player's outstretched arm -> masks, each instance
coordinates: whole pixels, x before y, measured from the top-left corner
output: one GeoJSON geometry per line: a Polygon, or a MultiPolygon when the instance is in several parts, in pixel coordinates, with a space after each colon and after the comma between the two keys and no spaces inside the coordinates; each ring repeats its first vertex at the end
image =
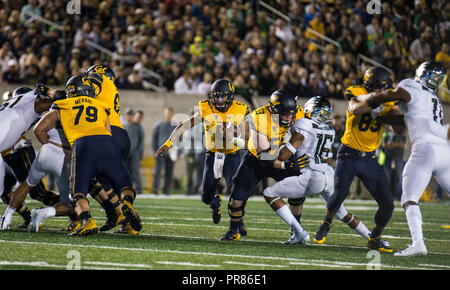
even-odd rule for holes
{"type": "Polygon", "coordinates": [[[186,130],[190,129],[203,121],[199,113],[196,113],[188,119],[184,121],[179,124],[178,125],[172,133],[167,141],[159,148],[157,150],[155,154],[155,158],[162,156],[167,152],[174,142],[176,142],[183,134],[186,130]]]}
{"type": "Polygon", "coordinates": [[[357,99],[353,98],[349,100],[348,105],[348,110],[350,114],[354,115],[358,115],[370,112],[372,109],[368,104],[363,101],[358,101],[357,99]]]}
{"type": "Polygon", "coordinates": [[[48,142],[49,137],[47,133],[49,130],[55,127],[59,119],[59,111],[55,110],[53,110],[44,115],[44,116],[36,125],[33,130],[33,131],[40,143],[45,144],[48,142]]]}
{"type": "Polygon", "coordinates": [[[368,94],[364,101],[364,103],[365,103],[372,108],[376,107],[381,104],[388,102],[395,102],[399,101],[402,102],[407,103],[411,100],[411,96],[410,95],[407,91],[402,88],[396,88],[395,90],[391,90],[385,91],[378,93],[372,93],[368,94]]]}

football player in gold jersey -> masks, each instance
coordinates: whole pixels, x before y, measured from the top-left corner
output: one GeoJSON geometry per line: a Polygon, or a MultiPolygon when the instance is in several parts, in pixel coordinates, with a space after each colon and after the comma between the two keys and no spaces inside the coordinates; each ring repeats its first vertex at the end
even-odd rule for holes
{"type": "Polygon", "coordinates": [[[243,218],[245,214],[245,206],[248,199],[257,185],[262,179],[270,177],[278,181],[290,176],[299,175],[299,168],[307,165],[302,158],[294,158],[288,161],[284,168],[274,168],[274,162],[277,158],[279,149],[284,142],[289,149],[289,138],[287,133],[290,126],[298,119],[304,117],[304,111],[296,102],[297,98],[288,91],[282,90],[273,92],[270,98],[268,104],[253,111],[250,116],[250,125],[248,145],[248,152],[243,158],[233,181],[233,185],[228,206],[228,210],[230,218],[230,225],[229,229],[221,238],[222,241],[230,241],[237,240],[242,236],[248,235],[243,224],[243,218]]]}
{"type": "MultiPolygon", "coordinates": [[[[46,114],[40,122],[41,132],[35,132],[40,142],[44,144],[48,142],[47,131],[60,124],[72,148],[72,154],[70,166],[70,193],[75,205],[75,212],[82,221],[82,225],[70,234],[83,236],[98,233],[98,228],[90,213],[89,201],[86,199],[92,178],[101,175],[106,177],[112,184],[115,191],[125,195],[135,195],[130,180],[120,156],[119,149],[110,132],[109,109],[107,105],[101,101],[95,99],[95,90],[88,78],[81,76],[76,76],[69,79],[66,84],[67,98],[54,102],[53,110],[46,114]]],[[[121,210],[128,219],[134,230],[139,231],[143,225],[133,207],[127,204],[123,204],[121,210]]]]}
{"type": "MultiPolygon", "coordinates": [[[[105,103],[110,110],[109,120],[110,118],[111,134],[118,145],[122,161],[125,163],[129,154],[131,143],[127,132],[121,123],[120,118],[120,100],[118,90],[115,84],[115,74],[112,69],[105,65],[94,65],[86,70],[86,78],[91,81],[95,89],[96,99],[105,103]]],[[[107,231],[122,223],[124,218],[122,214],[117,215],[117,208],[121,206],[125,198],[130,205],[134,203],[135,196],[119,196],[113,191],[112,186],[109,180],[99,176],[96,180],[91,183],[90,193],[103,207],[107,216],[107,221],[100,229],[100,231],[107,231]]],[[[129,224],[125,223],[117,232],[124,233],[137,234],[137,232],[133,231],[129,224]]]]}
{"type": "Polygon", "coordinates": [[[199,124],[203,124],[205,131],[205,146],[207,150],[202,182],[202,194],[201,198],[204,203],[211,206],[213,223],[218,224],[221,218],[221,211],[222,195],[217,192],[219,180],[224,176],[229,192],[231,189],[232,179],[239,166],[240,158],[240,150],[245,144],[245,140],[241,139],[239,125],[244,124],[244,130],[248,129],[246,119],[250,112],[246,104],[234,100],[235,87],[229,80],[219,79],[213,83],[207,98],[198,103],[198,112],[185,121],[179,124],[165,143],[155,152],[155,158],[166,153],[175,141],[187,130],[199,124]]]}
{"type": "Polygon", "coordinates": [[[380,144],[383,130],[385,125],[379,118],[393,113],[394,102],[386,103],[368,113],[360,114],[355,108],[356,98],[369,92],[387,90],[391,88],[392,81],[388,72],[380,67],[371,67],[364,73],[364,84],[351,86],[345,91],[345,97],[349,100],[345,132],[341,139],[342,143],[338,151],[338,159],[335,171],[335,188],[334,193],[327,203],[326,215],[321,225],[314,235],[314,242],[323,243],[330,228],[333,219],[339,206],[343,203],[349,192],[350,186],[355,176],[359,178],[377,202],[379,207],[375,215],[375,225],[368,240],[368,248],[386,252],[393,252],[388,243],[380,238],[382,231],[391,218],[394,207],[392,195],[387,182],[387,178],[382,168],[378,163],[375,153],[380,144]]]}

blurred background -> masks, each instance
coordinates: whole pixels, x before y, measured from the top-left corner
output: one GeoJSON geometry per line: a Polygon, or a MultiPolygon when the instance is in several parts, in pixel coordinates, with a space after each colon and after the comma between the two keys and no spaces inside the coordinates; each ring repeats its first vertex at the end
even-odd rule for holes
{"type": "MultiPolygon", "coordinates": [[[[320,95],[328,97],[334,106],[333,125],[339,134],[343,132],[346,107],[343,92],[346,87],[360,83],[362,74],[368,66],[380,65],[390,72],[395,82],[414,76],[414,69],[424,60],[437,60],[447,68],[446,77],[438,92],[444,107],[446,122],[450,122],[450,81],[448,77],[450,70],[450,2],[443,0],[426,1],[422,0],[365,1],[335,0],[210,1],[196,0],[102,0],[1,0],[0,8],[0,93],[13,90],[19,86],[33,86],[37,81],[52,87],[62,87],[70,76],[77,75],[94,64],[106,64],[114,70],[119,91],[124,124],[138,123],[142,130],[136,137],[140,152],[142,193],[158,193],[158,189],[152,188],[156,168],[153,159],[156,124],[170,120],[170,113],[189,115],[197,102],[205,97],[212,83],[219,78],[226,78],[234,83],[238,99],[250,105],[254,109],[266,103],[271,92],[278,89],[288,89],[300,97],[300,106],[310,97],[320,95]]],[[[407,135],[397,136],[387,128],[379,157],[392,181],[393,194],[398,198],[398,171],[409,155],[407,135]]],[[[195,177],[191,172],[202,165],[192,156],[200,152],[186,152],[180,149],[174,154],[173,175],[169,180],[175,193],[198,194],[195,177]]],[[[355,198],[368,198],[362,185],[356,180],[351,194],[355,198]]],[[[439,199],[439,189],[432,183],[429,190],[438,195],[429,195],[439,199]]]]}

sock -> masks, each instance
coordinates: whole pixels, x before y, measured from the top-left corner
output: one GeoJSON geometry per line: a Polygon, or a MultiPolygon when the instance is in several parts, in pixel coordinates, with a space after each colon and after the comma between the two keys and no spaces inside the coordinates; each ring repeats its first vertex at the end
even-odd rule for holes
{"type": "Polygon", "coordinates": [[[376,238],[380,236],[382,231],[382,230],[377,227],[374,227],[374,228],[370,234],[371,239],[372,238],[376,238]]]}
{"type": "Polygon", "coordinates": [[[334,218],[328,218],[326,215],[323,220],[328,223],[331,224],[332,224],[332,219],[334,218]]]}
{"type": "Polygon", "coordinates": [[[90,218],[91,218],[90,212],[88,211],[83,211],[85,212],[81,212],[79,216],[82,221],[83,225],[85,222],[85,221],[89,219],[90,218]]]}
{"type": "Polygon", "coordinates": [[[132,197],[129,195],[125,195],[123,199],[125,200],[123,201],[127,201],[131,203],[132,204],[133,204],[133,200],[134,201],[132,197]]]}
{"type": "Polygon", "coordinates": [[[29,222],[31,219],[31,212],[28,208],[24,208],[26,209],[20,212],[18,210],[18,212],[23,218],[26,222],[29,222]]]}
{"type": "Polygon", "coordinates": [[[10,207],[9,204],[5,211],[4,218],[5,216],[5,220],[11,221],[12,220],[12,216],[13,214],[16,210],[17,209],[10,207]]]}
{"type": "Polygon", "coordinates": [[[409,205],[406,210],[405,212],[407,221],[410,231],[412,239],[413,245],[417,243],[418,242],[422,242],[423,240],[422,223],[422,217],[420,209],[418,205],[409,205]]]}
{"type": "Polygon", "coordinates": [[[293,215],[296,220],[301,224],[300,219],[301,219],[301,215],[293,215]]]}
{"type": "Polygon", "coordinates": [[[107,216],[108,217],[112,217],[116,216],[116,213],[114,205],[112,204],[110,200],[107,200],[103,202],[102,201],[101,205],[104,209],[107,216]]]}
{"type": "Polygon", "coordinates": [[[303,232],[304,230],[297,220],[296,219],[292,214],[287,205],[284,206],[279,209],[275,211],[294,231],[294,232],[298,233],[299,232],[303,232]]]}
{"type": "Polygon", "coordinates": [[[53,207],[49,207],[45,208],[41,209],[41,210],[44,214],[45,218],[54,217],[56,214],[56,209],[53,207]]]}
{"type": "Polygon", "coordinates": [[[363,222],[360,221],[358,225],[354,230],[357,234],[361,235],[363,238],[368,239],[371,233],[370,232],[363,222]]]}
{"type": "Polygon", "coordinates": [[[240,226],[242,222],[242,220],[238,221],[230,221],[230,229],[234,232],[238,231],[240,226]]]}

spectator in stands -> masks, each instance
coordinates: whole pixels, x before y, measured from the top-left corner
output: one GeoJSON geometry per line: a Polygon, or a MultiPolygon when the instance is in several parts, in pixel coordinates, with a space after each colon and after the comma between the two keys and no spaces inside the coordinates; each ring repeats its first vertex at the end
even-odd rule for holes
{"type": "MultiPolygon", "coordinates": [[[[172,182],[172,179],[175,162],[179,157],[177,152],[173,153],[169,151],[169,154],[165,154],[164,156],[158,156],[156,159],[156,165],[153,182],[152,188],[153,194],[158,194],[160,187],[160,183],[163,169],[165,174],[164,181],[162,191],[165,195],[169,194],[172,182]]],[[[164,109],[164,118],[156,124],[153,130],[151,143],[154,154],[163,143],[168,139],[170,135],[176,127],[176,125],[172,123],[174,112],[173,108],[168,107],[164,109]]],[[[177,150],[172,148],[171,148],[171,150],[177,150]]]]}
{"type": "Polygon", "coordinates": [[[200,83],[198,85],[196,89],[196,93],[204,97],[206,97],[208,94],[210,90],[210,88],[212,84],[213,79],[213,75],[209,72],[206,72],[203,77],[203,81],[200,83]]]}
{"type": "Polygon", "coordinates": [[[28,4],[24,5],[21,10],[20,15],[20,19],[22,23],[24,23],[25,26],[28,26],[31,21],[32,18],[25,13],[32,13],[37,15],[40,16],[42,15],[41,10],[38,4],[38,1],[36,0],[28,0],[28,4]]]}
{"type": "Polygon", "coordinates": [[[190,64],[189,64],[187,69],[184,71],[183,75],[176,80],[174,86],[174,90],[176,94],[195,94],[196,92],[196,86],[197,88],[195,81],[192,77],[192,73],[189,69],[194,65],[190,64]]]}

